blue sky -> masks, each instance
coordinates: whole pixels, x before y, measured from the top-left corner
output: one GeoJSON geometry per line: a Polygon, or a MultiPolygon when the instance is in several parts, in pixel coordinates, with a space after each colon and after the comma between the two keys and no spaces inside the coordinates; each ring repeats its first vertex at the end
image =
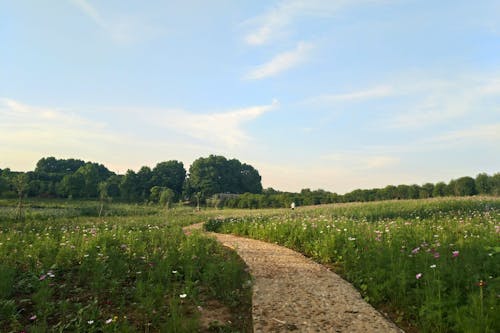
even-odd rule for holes
{"type": "Polygon", "coordinates": [[[40,157],[77,158],[99,162],[119,173],[173,159],[182,160],[187,168],[198,157],[218,154],[254,165],[261,172],[264,187],[295,191],[305,188],[320,188],[341,193],[358,188],[381,187],[390,184],[435,182],[485,172],[500,172],[500,2],[493,0],[468,1],[374,0],[189,1],[8,0],[0,2],[0,168],[31,171],[40,157]]]}

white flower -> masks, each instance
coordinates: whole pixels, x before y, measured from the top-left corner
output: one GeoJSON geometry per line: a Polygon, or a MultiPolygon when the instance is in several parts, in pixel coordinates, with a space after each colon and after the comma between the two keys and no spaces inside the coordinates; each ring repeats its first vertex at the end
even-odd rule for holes
{"type": "Polygon", "coordinates": [[[182,299],[186,298],[187,296],[187,294],[183,293],[185,294],[181,294],[178,296],[182,299]]]}
{"type": "Polygon", "coordinates": [[[110,318],[106,320],[105,323],[108,324],[109,324],[113,321],[112,318],[110,318]]]}
{"type": "Polygon", "coordinates": [[[173,270],[172,272],[173,274],[177,274],[179,272],[177,270],[173,270]]]}
{"type": "Polygon", "coordinates": [[[433,268],[431,269],[436,268],[436,265],[435,264],[431,265],[430,268],[433,268]]]}
{"type": "Polygon", "coordinates": [[[94,323],[94,320],[90,320],[89,319],[88,324],[90,324],[90,325],[94,323]]]}

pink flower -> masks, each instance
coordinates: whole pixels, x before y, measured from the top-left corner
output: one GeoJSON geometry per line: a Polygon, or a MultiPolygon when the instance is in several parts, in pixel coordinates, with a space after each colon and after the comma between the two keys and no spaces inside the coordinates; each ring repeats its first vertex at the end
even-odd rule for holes
{"type": "Polygon", "coordinates": [[[440,258],[440,256],[439,252],[434,252],[433,257],[436,259],[440,258]]]}
{"type": "Polygon", "coordinates": [[[420,251],[420,247],[418,247],[414,248],[411,252],[412,254],[416,254],[420,251]]]}
{"type": "Polygon", "coordinates": [[[415,274],[417,275],[415,276],[417,280],[421,278],[423,274],[421,273],[417,273],[419,274],[415,274]]]}
{"type": "Polygon", "coordinates": [[[452,257],[455,258],[459,256],[459,251],[453,251],[452,253],[452,257]]]}
{"type": "Polygon", "coordinates": [[[29,320],[32,321],[36,320],[38,318],[36,317],[38,316],[34,315],[30,317],[29,320]]]}
{"type": "Polygon", "coordinates": [[[39,279],[41,281],[45,280],[47,276],[48,275],[44,274],[40,276],[39,279]]]}

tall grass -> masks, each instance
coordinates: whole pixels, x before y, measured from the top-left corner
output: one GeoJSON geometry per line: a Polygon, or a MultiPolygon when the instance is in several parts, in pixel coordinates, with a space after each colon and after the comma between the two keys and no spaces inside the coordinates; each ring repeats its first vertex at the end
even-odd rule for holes
{"type": "Polygon", "coordinates": [[[358,288],[366,300],[392,314],[395,321],[409,328],[414,327],[423,332],[500,332],[499,304],[500,300],[500,199],[479,198],[475,199],[452,199],[384,202],[378,203],[338,205],[303,209],[280,214],[210,220],[206,225],[206,229],[247,236],[281,244],[299,251],[323,263],[331,265],[358,288]]]}
{"type": "MultiPolygon", "coordinates": [[[[180,226],[191,223],[201,217],[186,211],[164,214],[146,207],[119,207],[128,215],[102,218],[75,216],[71,214],[53,214],[54,207],[41,207],[43,219],[27,214],[25,221],[15,222],[8,217],[0,221],[0,332],[45,332],[49,331],[94,332],[190,332],[199,331],[200,311],[208,300],[217,299],[232,309],[249,306],[250,292],[248,285],[249,277],[244,266],[236,255],[221,246],[214,240],[195,233],[189,237],[183,234],[180,226]]],[[[251,327],[247,317],[242,325],[236,320],[225,329],[232,331],[242,331],[251,327]]],[[[63,206],[62,210],[83,209],[63,206]]],[[[88,207],[93,207],[94,203],[88,203],[88,207]]]]}

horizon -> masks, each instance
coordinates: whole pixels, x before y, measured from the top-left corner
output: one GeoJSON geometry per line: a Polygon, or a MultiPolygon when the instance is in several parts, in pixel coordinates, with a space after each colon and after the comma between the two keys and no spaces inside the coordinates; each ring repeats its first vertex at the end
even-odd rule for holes
{"type": "Polygon", "coordinates": [[[118,174],[170,160],[182,161],[187,171],[195,159],[213,154],[237,159],[255,167],[261,175],[263,187],[295,192],[305,188],[320,189],[342,194],[358,189],[382,188],[388,185],[434,183],[482,173],[493,174],[500,171],[500,72],[500,3],[492,0],[473,3],[467,1],[365,0],[348,1],[286,0],[262,3],[221,1],[205,6],[196,1],[179,3],[117,1],[69,0],[46,6],[39,2],[27,0],[0,3],[0,36],[5,48],[0,57],[0,167],[20,171],[33,170],[41,157],[72,158],[99,163],[118,174]]]}

